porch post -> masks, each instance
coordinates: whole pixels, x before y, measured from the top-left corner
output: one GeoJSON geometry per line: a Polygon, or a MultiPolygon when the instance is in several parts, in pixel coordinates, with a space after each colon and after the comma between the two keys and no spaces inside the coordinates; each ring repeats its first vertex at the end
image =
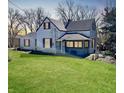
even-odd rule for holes
{"type": "Polygon", "coordinates": [[[65,41],[63,42],[64,44],[63,43],[64,46],[63,52],[65,55],[65,41]]]}

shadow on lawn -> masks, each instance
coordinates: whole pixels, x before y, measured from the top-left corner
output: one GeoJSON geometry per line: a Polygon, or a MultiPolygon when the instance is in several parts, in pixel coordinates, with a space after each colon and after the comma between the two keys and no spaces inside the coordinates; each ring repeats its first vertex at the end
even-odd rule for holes
{"type": "Polygon", "coordinates": [[[20,57],[39,57],[40,56],[41,58],[41,54],[43,56],[62,56],[66,57],[79,58],[83,58],[78,56],[67,54],[60,54],[48,53],[40,51],[32,50],[26,50],[22,49],[24,50],[20,49],[16,49],[19,51],[25,52],[21,54],[20,57]]]}

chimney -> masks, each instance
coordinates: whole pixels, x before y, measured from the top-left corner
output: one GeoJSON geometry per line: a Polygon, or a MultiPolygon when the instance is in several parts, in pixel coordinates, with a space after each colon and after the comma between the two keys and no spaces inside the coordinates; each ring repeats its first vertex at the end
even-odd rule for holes
{"type": "Polygon", "coordinates": [[[72,20],[70,19],[69,18],[65,25],[65,28],[67,28],[67,27],[72,20]]]}

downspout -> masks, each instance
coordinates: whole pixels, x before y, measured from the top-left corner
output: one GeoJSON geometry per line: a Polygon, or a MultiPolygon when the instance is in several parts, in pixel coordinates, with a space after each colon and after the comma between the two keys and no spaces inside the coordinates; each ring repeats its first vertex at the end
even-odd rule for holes
{"type": "Polygon", "coordinates": [[[61,41],[61,54],[62,52],[62,39],[61,41]]]}

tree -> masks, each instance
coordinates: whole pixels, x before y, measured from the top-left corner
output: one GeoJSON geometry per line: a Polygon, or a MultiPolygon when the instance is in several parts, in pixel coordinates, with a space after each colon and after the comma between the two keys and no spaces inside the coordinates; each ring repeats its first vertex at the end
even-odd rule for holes
{"type": "Polygon", "coordinates": [[[25,31],[27,34],[30,29],[30,32],[33,32],[37,30],[40,26],[40,25],[47,14],[45,13],[43,8],[31,9],[27,9],[23,10],[24,13],[22,14],[19,12],[20,11],[12,8],[9,8],[8,15],[8,21],[9,19],[8,24],[8,30],[9,42],[8,46],[10,47],[14,47],[14,42],[15,38],[18,34],[20,31],[25,31]]]}
{"type": "Polygon", "coordinates": [[[21,25],[21,21],[20,20],[21,16],[18,10],[15,10],[11,8],[9,8],[8,13],[8,38],[9,36],[8,45],[10,47],[14,47],[14,40],[18,33],[22,30],[21,25]]]}
{"type": "Polygon", "coordinates": [[[57,10],[56,8],[57,13],[60,18],[61,19],[65,22],[66,22],[70,19],[71,20],[77,20],[90,19],[95,18],[97,21],[97,17],[98,13],[96,8],[90,8],[87,6],[84,7],[84,6],[78,4],[74,4],[76,3],[72,0],[65,0],[64,2],[60,2],[58,5],[57,10]]]}
{"type": "Polygon", "coordinates": [[[35,15],[36,15],[35,19],[36,21],[35,22],[36,30],[39,28],[42,22],[45,17],[46,15],[47,17],[47,15],[44,10],[43,8],[37,8],[36,11],[35,15]]]}
{"type": "Polygon", "coordinates": [[[103,20],[104,26],[101,28],[105,34],[106,32],[108,36],[109,34],[109,36],[106,41],[105,43],[104,41],[104,46],[105,46],[107,51],[108,50],[113,53],[111,54],[114,55],[116,51],[116,8],[115,7],[109,8],[107,7],[104,9],[105,13],[106,14],[102,14],[103,16],[103,20]]]}
{"type": "Polygon", "coordinates": [[[27,10],[27,9],[23,11],[25,11],[24,14],[23,18],[24,24],[25,22],[27,26],[30,30],[32,33],[35,29],[34,25],[35,23],[35,11],[33,9],[27,10]]]}
{"type": "Polygon", "coordinates": [[[25,23],[30,31],[31,32],[32,32],[36,31],[39,27],[41,23],[45,17],[46,15],[43,8],[39,8],[35,9],[31,9],[27,10],[29,9],[23,10],[25,11],[24,14],[23,19],[24,25],[25,23]]]}

